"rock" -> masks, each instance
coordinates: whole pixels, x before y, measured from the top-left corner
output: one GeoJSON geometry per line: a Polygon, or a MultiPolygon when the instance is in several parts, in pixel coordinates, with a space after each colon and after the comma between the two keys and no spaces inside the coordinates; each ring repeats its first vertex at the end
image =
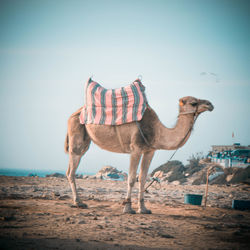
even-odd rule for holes
{"type": "Polygon", "coordinates": [[[114,172],[116,173],[119,172],[115,167],[109,166],[105,166],[97,173],[102,174],[114,172]]]}
{"type": "Polygon", "coordinates": [[[4,217],[0,217],[0,220],[7,221],[12,221],[17,219],[13,216],[2,216],[4,217]]]}
{"type": "Polygon", "coordinates": [[[115,173],[110,173],[106,175],[108,176],[107,177],[111,178],[112,179],[119,179],[120,178],[119,174],[115,173]]]}
{"type": "Polygon", "coordinates": [[[226,181],[229,182],[231,181],[234,176],[235,175],[229,175],[226,177],[226,181]]]}
{"type": "Polygon", "coordinates": [[[77,174],[75,175],[76,179],[83,179],[83,175],[81,174],[77,174]]]}
{"type": "Polygon", "coordinates": [[[210,184],[234,184],[241,183],[249,179],[250,177],[250,166],[249,166],[245,168],[242,168],[234,167],[222,169],[224,170],[224,173],[211,181],[210,184]]]}
{"type": "Polygon", "coordinates": [[[35,185],[32,189],[33,192],[38,192],[39,190],[35,185]]]}
{"type": "Polygon", "coordinates": [[[49,174],[45,176],[48,177],[52,177],[61,178],[65,178],[65,175],[60,173],[52,173],[54,174],[49,174]]]}
{"type": "Polygon", "coordinates": [[[117,180],[121,179],[122,180],[126,180],[127,178],[127,174],[123,172],[118,170],[115,168],[111,166],[105,166],[94,176],[98,179],[112,179],[110,180],[114,179],[117,180]]]}
{"type": "Polygon", "coordinates": [[[186,180],[184,173],[185,169],[185,168],[181,162],[179,161],[170,161],[165,164],[162,165],[154,170],[151,175],[152,176],[159,178],[162,181],[167,181],[170,183],[172,183],[174,181],[178,181],[181,183],[185,182],[186,180]]]}
{"type": "Polygon", "coordinates": [[[158,236],[162,238],[174,238],[174,236],[161,232],[158,232],[158,236]]]}
{"type": "Polygon", "coordinates": [[[231,184],[239,183],[245,181],[249,180],[250,176],[250,166],[249,166],[245,168],[235,168],[234,171],[234,175],[230,181],[231,184]]]}
{"type": "Polygon", "coordinates": [[[211,163],[211,158],[204,158],[206,159],[202,159],[198,162],[201,164],[204,164],[211,163]]]}
{"type": "Polygon", "coordinates": [[[180,181],[174,181],[170,183],[173,185],[180,185],[180,181]]]}
{"type": "Polygon", "coordinates": [[[60,193],[56,192],[52,192],[52,197],[55,198],[59,198],[60,197],[60,193]]]}
{"type": "Polygon", "coordinates": [[[164,176],[164,172],[162,171],[156,171],[153,176],[155,178],[162,178],[164,176]]]}
{"type": "Polygon", "coordinates": [[[39,175],[31,173],[30,173],[29,172],[28,177],[37,177],[39,175]]]}
{"type": "Polygon", "coordinates": [[[72,198],[68,195],[63,195],[58,198],[61,200],[66,200],[72,198]]]}
{"type": "Polygon", "coordinates": [[[79,224],[85,224],[87,223],[83,220],[82,220],[77,223],[79,224]]]}

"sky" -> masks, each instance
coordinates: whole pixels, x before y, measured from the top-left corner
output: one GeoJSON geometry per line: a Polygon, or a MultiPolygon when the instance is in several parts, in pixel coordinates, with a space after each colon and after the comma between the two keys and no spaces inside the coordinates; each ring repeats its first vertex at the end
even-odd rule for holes
{"type": "MultiPolygon", "coordinates": [[[[194,130],[187,143],[176,154],[173,160],[179,160],[186,164],[188,159],[199,151],[205,155],[211,149],[211,145],[228,145],[237,142],[247,146],[250,142],[250,1],[237,0],[161,0],[99,0],[83,1],[43,0],[0,0],[0,107],[1,111],[0,128],[0,168],[44,169],[66,171],[68,166],[68,155],[64,153],[64,144],[67,128],[67,120],[71,114],[84,104],[84,84],[90,76],[106,88],[117,88],[130,84],[141,74],[149,104],[157,113],[163,124],[168,127],[174,127],[178,114],[178,99],[185,96],[192,96],[211,101],[215,107],[214,111],[203,113],[196,122],[194,130]]],[[[78,172],[94,173],[107,164],[127,172],[129,163],[129,155],[112,153],[100,149],[92,143],[90,148],[81,161],[78,172]]],[[[150,171],[162,164],[167,162],[173,151],[157,151],[151,164],[150,171]]]]}

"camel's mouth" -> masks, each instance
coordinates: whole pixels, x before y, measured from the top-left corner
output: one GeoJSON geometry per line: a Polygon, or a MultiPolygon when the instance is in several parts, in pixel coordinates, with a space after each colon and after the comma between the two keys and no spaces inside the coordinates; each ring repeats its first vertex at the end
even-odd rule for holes
{"type": "Polygon", "coordinates": [[[208,107],[208,111],[210,111],[210,112],[214,110],[214,106],[211,104],[212,105],[208,107]]]}
{"type": "Polygon", "coordinates": [[[211,111],[209,112],[213,111],[214,107],[211,102],[210,102],[206,100],[201,100],[201,102],[199,106],[199,113],[200,113],[207,111],[211,111]]]}
{"type": "Polygon", "coordinates": [[[214,105],[213,107],[212,103],[209,102],[206,106],[207,110],[211,112],[212,111],[214,110],[214,105]]]}

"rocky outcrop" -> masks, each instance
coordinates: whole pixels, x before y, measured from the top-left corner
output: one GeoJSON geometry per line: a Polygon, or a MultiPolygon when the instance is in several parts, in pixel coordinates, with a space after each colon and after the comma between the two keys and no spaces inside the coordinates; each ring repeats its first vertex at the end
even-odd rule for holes
{"type": "Polygon", "coordinates": [[[185,168],[181,161],[171,161],[167,163],[162,165],[154,170],[151,175],[152,176],[161,180],[162,181],[164,181],[170,183],[174,181],[179,181],[177,182],[181,183],[185,182],[185,176],[184,174],[185,168]]]}
{"type": "Polygon", "coordinates": [[[28,177],[38,177],[38,175],[36,174],[30,173],[29,172],[28,177]]]}
{"type": "Polygon", "coordinates": [[[105,166],[94,176],[98,179],[103,179],[120,180],[127,180],[127,174],[124,172],[118,170],[114,167],[110,166],[105,166]]]}
{"type": "Polygon", "coordinates": [[[246,183],[250,183],[250,166],[243,168],[236,168],[238,167],[230,168],[225,168],[220,165],[211,162],[205,159],[200,160],[193,157],[185,167],[180,161],[171,161],[167,163],[162,165],[154,170],[151,175],[153,178],[157,178],[161,182],[177,185],[181,184],[190,185],[199,185],[206,184],[207,178],[207,172],[210,172],[209,177],[209,184],[216,184],[223,185],[227,184],[246,183]],[[213,171],[209,171],[212,169],[213,171]]]}
{"type": "Polygon", "coordinates": [[[240,168],[236,167],[232,168],[225,168],[223,174],[211,181],[211,184],[227,184],[246,183],[250,183],[250,166],[246,167],[248,168],[240,168]]]}
{"type": "MultiPolygon", "coordinates": [[[[63,174],[59,173],[53,173],[51,174],[47,174],[46,177],[50,177],[61,178],[65,178],[67,177],[63,174]]],[[[77,179],[83,179],[84,178],[83,174],[76,174],[75,177],[77,179]]],[[[31,176],[30,174],[29,176],[31,176]]]]}
{"type": "Polygon", "coordinates": [[[49,174],[45,176],[48,177],[52,177],[61,178],[65,178],[65,175],[60,173],[52,173],[54,174],[49,174]]]}

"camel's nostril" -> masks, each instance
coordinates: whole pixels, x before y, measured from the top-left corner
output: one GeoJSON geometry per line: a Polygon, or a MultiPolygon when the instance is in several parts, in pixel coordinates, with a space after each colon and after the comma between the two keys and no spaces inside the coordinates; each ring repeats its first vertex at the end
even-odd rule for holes
{"type": "Polygon", "coordinates": [[[213,107],[212,103],[209,103],[208,108],[209,111],[213,111],[214,109],[214,105],[213,107]]]}

